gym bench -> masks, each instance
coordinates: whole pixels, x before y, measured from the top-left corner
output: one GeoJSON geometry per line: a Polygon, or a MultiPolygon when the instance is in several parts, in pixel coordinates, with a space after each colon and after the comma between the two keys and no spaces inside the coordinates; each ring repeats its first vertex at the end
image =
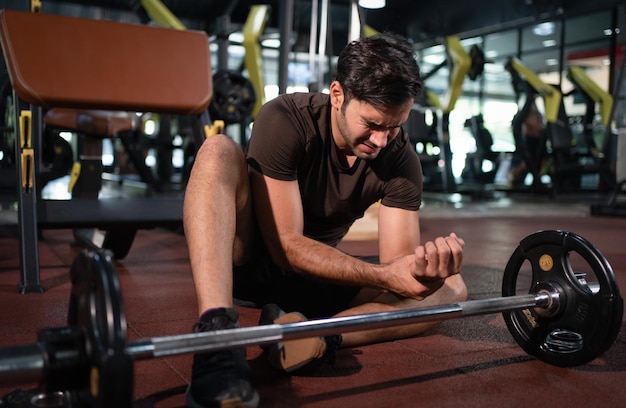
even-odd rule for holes
{"type": "Polygon", "coordinates": [[[40,281],[38,246],[38,232],[40,228],[95,228],[114,233],[115,240],[131,240],[138,228],[182,225],[182,198],[151,198],[43,200],[38,189],[40,170],[44,112],[59,108],[70,109],[165,113],[191,116],[194,127],[194,144],[199,147],[211,126],[208,108],[212,94],[212,74],[208,38],[205,32],[171,29],[141,25],[18,11],[5,9],[0,11],[0,39],[14,94],[17,151],[18,214],[20,265],[21,275],[18,290],[22,293],[43,291],[40,281]]]}

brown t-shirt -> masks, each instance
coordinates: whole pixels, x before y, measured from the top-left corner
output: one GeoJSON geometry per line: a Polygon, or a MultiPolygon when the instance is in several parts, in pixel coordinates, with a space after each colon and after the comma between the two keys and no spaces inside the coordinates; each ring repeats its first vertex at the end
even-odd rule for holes
{"type": "Polygon", "coordinates": [[[407,134],[402,130],[380,153],[375,160],[357,160],[350,169],[339,162],[330,126],[330,100],[328,94],[316,93],[294,93],[280,96],[266,103],[255,118],[247,154],[249,164],[266,176],[281,180],[298,180],[302,199],[304,215],[304,235],[333,246],[339,243],[355,220],[362,217],[366,209],[379,200],[386,206],[418,211],[421,204],[422,172],[418,156],[411,147],[407,134]]]}

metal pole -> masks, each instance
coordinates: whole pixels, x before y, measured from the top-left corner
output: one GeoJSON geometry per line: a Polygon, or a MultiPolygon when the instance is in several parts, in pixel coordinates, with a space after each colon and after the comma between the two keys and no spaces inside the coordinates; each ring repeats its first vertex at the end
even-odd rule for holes
{"type": "Polygon", "coordinates": [[[280,3],[280,24],[281,38],[279,58],[279,93],[281,94],[286,93],[288,82],[288,65],[291,48],[291,44],[290,40],[292,32],[293,26],[294,0],[282,0],[280,3]]]}
{"type": "Polygon", "coordinates": [[[328,32],[328,16],[329,0],[322,0],[321,14],[320,19],[320,34],[318,48],[318,70],[317,75],[318,77],[317,82],[318,90],[322,90],[325,84],[324,81],[324,73],[325,69],[324,65],[326,54],[326,47],[328,32]]]}
{"type": "MultiPolygon", "coordinates": [[[[311,19],[310,27],[309,50],[309,70],[310,76],[309,83],[313,82],[313,78],[315,78],[315,66],[316,46],[317,40],[318,18],[318,0],[312,0],[311,19]]],[[[317,88],[319,89],[319,85],[317,88]]]]}
{"type": "Polygon", "coordinates": [[[19,233],[20,279],[18,286],[18,293],[43,293],[44,289],[41,283],[38,244],[38,199],[37,186],[41,160],[43,115],[41,106],[27,106],[17,95],[14,90],[13,95],[13,101],[15,108],[15,114],[14,118],[16,139],[16,159],[18,194],[18,221],[19,233]],[[28,180],[24,186],[23,180],[30,178],[32,185],[28,180]],[[27,115],[23,118],[24,126],[21,117],[22,113],[27,115]],[[22,153],[25,157],[25,163],[22,162],[22,153]],[[28,150],[33,155],[25,155],[28,150]],[[26,114],[30,111],[30,117],[26,114]]]}
{"type": "MultiPolygon", "coordinates": [[[[285,324],[275,324],[233,329],[143,339],[129,342],[125,350],[134,360],[138,360],[198,352],[210,352],[254,345],[261,345],[306,338],[397,326],[404,324],[431,322],[536,307],[547,309],[559,301],[560,292],[542,292],[533,294],[468,301],[454,304],[361,315],[347,316],[285,324]]],[[[0,348],[0,384],[41,381],[44,377],[46,366],[46,345],[41,342],[36,344],[12,346],[0,348]]]]}
{"type": "Polygon", "coordinates": [[[348,43],[354,40],[360,39],[363,35],[363,22],[361,19],[361,15],[358,4],[358,0],[351,0],[350,5],[349,27],[348,38],[348,43]]]}
{"type": "Polygon", "coordinates": [[[535,307],[545,307],[557,296],[546,293],[540,293],[536,295],[528,295],[469,301],[447,305],[361,315],[347,316],[278,325],[267,325],[228,330],[187,334],[134,341],[129,343],[127,351],[134,359],[141,359],[196,352],[216,351],[252,345],[259,345],[319,336],[390,327],[405,324],[429,322],[535,307]]]}
{"type": "Polygon", "coordinates": [[[230,46],[229,36],[231,28],[231,20],[230,15],[224,15],[217,18],[219,29],[217,36],[218,51],[217,66],[218,70],[228,70],[229,66],[228,62],[229,56],[229,44],[230,46]]]}

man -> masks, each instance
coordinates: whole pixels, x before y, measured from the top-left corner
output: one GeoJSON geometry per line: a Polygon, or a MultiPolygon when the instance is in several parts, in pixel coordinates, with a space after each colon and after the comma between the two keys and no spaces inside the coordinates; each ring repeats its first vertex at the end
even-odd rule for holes
{"type": "MultiPolygon", "coordinates": [[[[466,298],[466,288],[460,274],[464,242],[454,234],[421,244],[418,212],[421,202],[422,175],[419,160],[402,128],[423,85],[411,46],[404,40],[388,34],[349,43],[338,58],[336,80],[330,85],[330,94],[287,94],[266,103],[255,119],[246,160],[239,146],[222,134],[207,139],[199,150],[187,188],[184,209],[184,222],[200,315],[196,330],[212,330],[238,327],[232,296],[264,305],[260,323],[283,323],[318,317],[372,313],[461,301],[466,298]],[[370,263],[335,249],[352,224],[371,205],[379,201],[379,263],[370,263]]],[[[190,407],[233,405],[256,406],[259,397],[252,387],[243,349],[194,356],[191,385],[186,396],[190,407]]],[[[268,348],[271,363],[289,372],[331,352],[337,345],[347,347],[414,336],[433,326],[432,322],[344,334],[339,336],[291,341],[268,348]]]]}
{"type": "MultiPolygon", "coordinates": [[[[514,135],[521,133],[521,140],[516,140],[516,150],[512,162],[515,166],[510,171],[508,175],[508,182],[510,186],[523,185],[526,176],[530,170],[534,178],[540,176],[542,164],[545,159],[545,145],[546,139],[545,128],[542,116],[538,109],[535,100],[537,95],[532,89],[528,91],[527,100],[523,107],[515,116],[512,121],[514,135]]],[[[533,180],[533,186],[537,186],[541,184],[541,180],[533,180]]]]}

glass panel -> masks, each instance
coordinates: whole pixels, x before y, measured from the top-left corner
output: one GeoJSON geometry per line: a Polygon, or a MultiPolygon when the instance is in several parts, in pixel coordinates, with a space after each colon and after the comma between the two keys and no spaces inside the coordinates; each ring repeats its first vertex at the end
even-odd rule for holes
{"type": "Polygon", "coordinates": [[[507,56],[513,56],[517,55],[518,37],[518,30],[512,30],[499,33],[490,34],[485,36],[483,50],[487,59],[492,60],[496,58],[501,58],[507,56]]]}
{"type": "Polygon", "coordinates": [[[417,52],[418,58],[417,58],[423,78],[426,77],[425,84],[427,88],[435,93],[440,97],[444,94],[447,89],[449,80],[449,69],[445,66],[438,68],[439,64],[446,61],[446,54],[444,45],[438,45],[426,48],[417,52]]]}
{"type": "Polygon", "coordinates": [[[611,26],[611,13],[607,11],[567,19],[565,24],[565,43],[570,44],[605,37],[610,34],[611,26]]]}
{"type": "Polygon", "coordinates": [[[565,54],[568,64],[580,66],[591,66],[595,67],[600,66],[606,66],[610,64],[609,57],[610,38],[606,37],[598,40],[582,44],[568,45],[565,48],[565,54]]]}
{"type": "Polygon", "coordinates": [[[552,48],[541,50],[537,52],[522,54],[521,61],[526,67],[538,74],[547,73],[558,71],[559,67],[560,56],[559,49],[553,46],[552,48]]]}
{"type": "Polygon", "coordinates": [[[490,63],[485,64],[485,68],[483,73],[484,81],[484,91],[487,96],[496,97],[504,97],[513,99],[514,95],[510,73],[504,68],[509,58],[502,58],[494,60],[490,63]]]}
{"type": "Polygon", "coordinates": [[[445,46],[441,45],[437,45],[435,46],[426,48],[418,51],[418,61],[423,75],[427,75],[435,69],[438,65],[446,60],[445,46]]]}
{"type": "Polygon", "coordinates": [[[559,45],[562,25],[561,21],[555,21],[551,22],[547,22],[527,27],[522,30],[522,52],[524,52],[540,50],[547,47],[555,47],[559,45]]]}

